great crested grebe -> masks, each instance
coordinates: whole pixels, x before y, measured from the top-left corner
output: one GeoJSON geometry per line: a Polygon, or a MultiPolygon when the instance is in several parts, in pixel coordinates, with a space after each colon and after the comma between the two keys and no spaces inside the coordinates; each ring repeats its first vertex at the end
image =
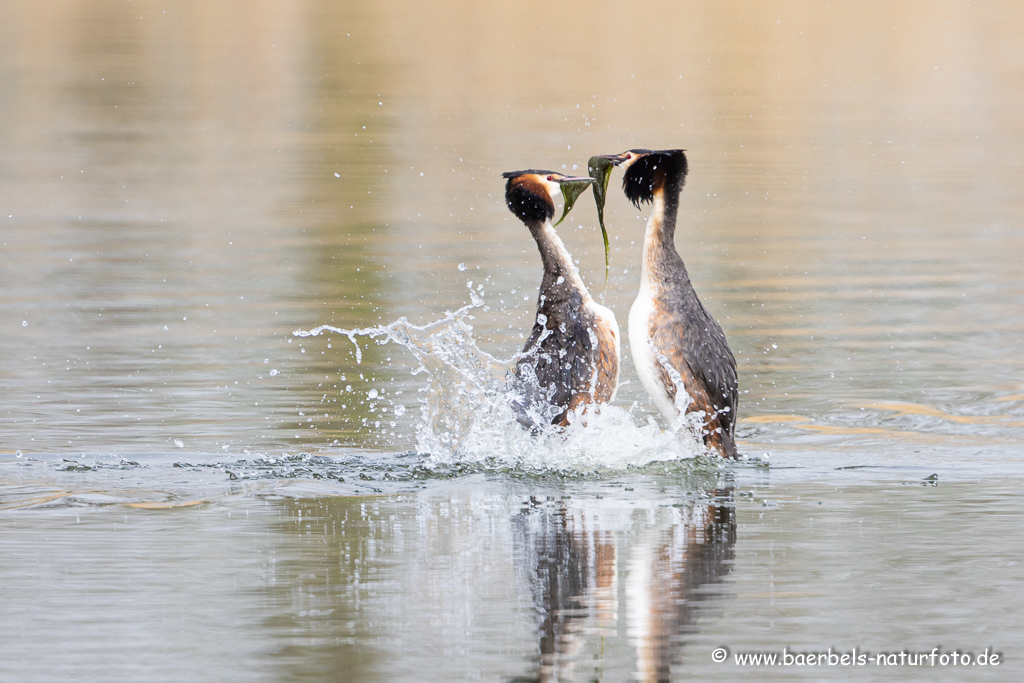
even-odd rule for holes
{"type": "Polygon", "coordinates": [[[519,421],[526,426],[536,426],[533,416],[539,413],[549,416],[552,424],[567,425],[569,412],[580,406],[611,401],[617,388],[619,369],[619,326],[612,311],[594,301],[580,277],[569,253],[551,224],[555,211],[554,196],[562,194],[569,208],[580,192],[594,181],[588,177],[573,177],[554,172],[530,169],[505,173],[507,206],[529,229],[540,251],[544,270],[538,298],[536,321],[523,350],[525,355],[517,364],[516,372],[518,380],[522,381],[525,404],[516,405],[519,421]]]}
{"type": "Polygon", "coordinates": [[[679,199],[688,169],[684,150],[648,150],[638,149],[603,158],[624,169],[623,187],[626,197],[639,209],[642,203],[653,203],[653,209],[645,230],[640,291],[630,311],[628,332],[633,360],[641,381],[659,409],[671,421],[678,416],[677,390],[681,387],[691,399],[685,408],[686,414],[703,411],[703,439],[705,446],[728,458],[737,458],[734,433],[737,416],[738,386],[736,363],[721,327],[702,305],[691,283],[685,266],[674,244],[679,199]]]}

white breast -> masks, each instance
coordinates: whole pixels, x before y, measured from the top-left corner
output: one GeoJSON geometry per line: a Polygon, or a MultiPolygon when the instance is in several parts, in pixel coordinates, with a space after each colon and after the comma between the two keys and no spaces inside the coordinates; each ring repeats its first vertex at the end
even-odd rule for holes
{"type": "Polygon", "coordinates": [[[630,310],[628,333],[633,361],[641,382],[659,410],[670,420],[675,420],[677,413],[673,402],[669,397],[665,386],[659,378],[659,365],[650,338],[650,319],[654,312],[654,304],[650,287],[642,285],[638,296],[630,310]]]}

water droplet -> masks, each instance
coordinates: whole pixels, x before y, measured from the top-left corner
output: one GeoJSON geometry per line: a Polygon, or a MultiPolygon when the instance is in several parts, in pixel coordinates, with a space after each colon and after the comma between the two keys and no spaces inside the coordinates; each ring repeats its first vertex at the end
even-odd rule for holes
{"type": "Polygon", "coordinates": [[[406,407],[401,404],[397,404],[393,407],[393,411],[396,416],[399,417],[403,416],[406,412],[406,407]]]}
{"type": "Polygon", "coordinates": [[[28,325],[27,319],[22,321],[22,326],[25,327],[28,325]]]}
{"type": "Polygon", "coordinates": [[[467,267],[465,263],[459,263],[458,266],[458,270],[460,271],[464,271],[468,268],[467,267]]]}
{"type": "Polygon", "coordinates": [[[276,369],[271,369],[269,373],[271,376],[275,376],[279,374],[279,371],[276,369]]]}
{"type": "Polygon", "coordinates": [[[778,347],[776,343],[773,343],[772,345],[772,349],[777,349],[778,347]]]}
{"type": "Polygon", "coordinates": [[[376,399],[379,395],[377,390],[372,388],[372,390],[371,388],[366,396],[370,399],[376,399]]]}
{"type": "Polygon", "coordinates": [[[181,448],[185,447],[184,446],[183,441],[180,439],[174,439],[174,443],[176,447],[181,448]]]}

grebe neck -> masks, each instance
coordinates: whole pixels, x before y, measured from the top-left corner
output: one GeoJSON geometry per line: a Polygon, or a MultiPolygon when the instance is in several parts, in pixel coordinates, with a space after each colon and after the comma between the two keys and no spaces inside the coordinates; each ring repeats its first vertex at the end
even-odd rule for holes
{"type": "Polygon", "coordinates": [[[541,222],[533,222],[528,226],[536,242],[541,255],[544,269],[544,274],[541,287],[542,290],[565,283],[574,288],[586,292],[585,288],[570,254],[549,220],[541,222]],[[562,277],[562,283],[557,282],[562,277]]]}

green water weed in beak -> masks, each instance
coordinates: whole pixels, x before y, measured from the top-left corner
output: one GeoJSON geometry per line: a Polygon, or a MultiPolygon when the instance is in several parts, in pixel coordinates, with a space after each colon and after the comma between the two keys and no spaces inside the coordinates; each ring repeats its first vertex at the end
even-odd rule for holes
{"type": "Polygon", "coordinates": [[[605,156],[592,156],[588,162],[588,173],[594,180],[593,192],[597,209],[598,217],[604,244],[606,264],[606,285],[608,280],[610,268],[610,251],[608,235],[603,218],[603,212],[607,197],[607,190],[610,180],[612,170],[615,164],[612,160],[605,156]]]}
{"type": "Polygon", "coordinates": [[[562,215],[555,224],[556,228],[561,223],[570,212],[578,198],[593,182],[590,178],[584,179],[575,179],[561,181],[559,183],[564,205],[562,215]]]}

